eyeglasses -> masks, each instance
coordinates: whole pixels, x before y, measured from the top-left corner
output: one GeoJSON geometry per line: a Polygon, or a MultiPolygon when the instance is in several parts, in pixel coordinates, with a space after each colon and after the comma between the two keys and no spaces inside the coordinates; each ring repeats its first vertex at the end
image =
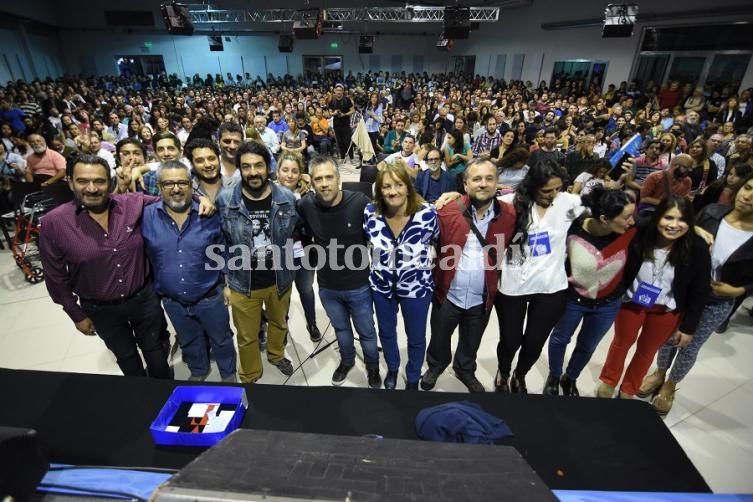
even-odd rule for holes
{"type": "Polygon", "coordinates": [[[162,181],[160,184],[163,189],[170,190],[177,186],[182,190],[190,186],[190,182],[186,180],[181,180],[177,181],[162,181]]]}
{"type": "Polygon", "coordinates": [[[427,162],[439,162],[441,159],[437,157],[433,158],[426,158],[427,162]]]}

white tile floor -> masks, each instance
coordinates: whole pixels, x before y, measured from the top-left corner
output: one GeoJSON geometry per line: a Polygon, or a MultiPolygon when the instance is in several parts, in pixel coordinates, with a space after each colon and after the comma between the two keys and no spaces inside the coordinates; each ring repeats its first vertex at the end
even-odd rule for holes
{"type": "MultiPolygon", "coordinates": [[[[673,409],[664,421],[714,491],[720,493],[753,493],[753,410],[753,317],[748,316],[747,309],[741,309],[725,334],[714,334],[704,347],[695,368],[680,386],[673,409]]],[[[100,340],[80,335],[60,307],[52,303],[43,284],[28,285],[7,249],[0,252],[0,344],[0,367],[108,374],[120,374],[114,359],[100,340]]],[[[265,362],[264,383],[298,385],[330,385],[331,375],[339,361],[334,335],[325,313],[317,299],[317,319],[324,338],[318,345],[311,342],[306,331],[302,308],[294,290],[290,316],[290,337],[286,352],[297,370],[288,380],[275,368],[265,362]]],[[[496,364],[496,347],[498,328],[496,316],[492,315],[478,355],[478,378],[488,389],[492,388],[496,364]]],[[[608,334],[577,383],[584,395],[593,393],[610,338],[608,334]]],[[[541,392],[547,373],[546,349],[526,379],[532,392],[541,392]]],[[[448,370],[438,379],[437,391],[465,392],[465,388],[448,370]]],[[[366,387],[366,374],[360,360],[344,385],[366,387]]],[[[173,359],[177,379],[185,379],[189,374],[178,353],[173,359]]],[[[343,180],[356,181],[359,173],[348,166],[343,166],[343,180]]],[[[210,380],[219,381],[219,375],[214,367],[210,380]]],[[[400,348],[405,356],[405,340],[400,348]]],[[[382,362],[382,373],[387,370],[382,362]]]]}

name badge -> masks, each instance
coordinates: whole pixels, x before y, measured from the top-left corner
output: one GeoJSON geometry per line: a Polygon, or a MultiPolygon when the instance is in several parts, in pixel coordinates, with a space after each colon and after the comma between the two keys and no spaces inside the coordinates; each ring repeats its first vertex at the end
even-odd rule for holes
{"type": "Polygon", "coordinates": [[[645,282],[640,282],[638,287],[635,292],[632,299],[633,302],[644,307],[649,308],[653,307],[655,303],[662,291],[662,289],[645,282]]]}
{"type": "Polygon", "coordinates": [[[545,230],[544,232],[529,234],[528,239],[528,243],[532,256],[535,257],[547,255],[551,253],[551,246],[548,234],[545,230]]]}

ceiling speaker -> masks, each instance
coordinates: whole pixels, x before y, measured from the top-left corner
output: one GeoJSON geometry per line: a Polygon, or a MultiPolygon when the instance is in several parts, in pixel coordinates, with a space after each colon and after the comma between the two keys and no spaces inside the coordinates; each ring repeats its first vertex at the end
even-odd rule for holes
{"type": "Polygon", "coordinates": [[[374,43],[375,37],[372,35],[361,35],[359,38],[358,52],[361,53],[371,54],[374,50],[374,43]]]}
{"type": "Polygon", "coordinates": [[[444,11],[444,18],[443,31],[445,36],[449,39],[465,39],[469,38],[471,26],[470,15],[470,7],[446,7],[444,11]]]}
{"type": "Polygon", "coordinates": [[[293,26],[293,31],[296,39],[318,39],[322,32],[322,25],[323,21],[320,9],[305,9],[297,11],[297,15],[301,18],[294,21],[293,26]]]}
{"type": "Polygon", "coordinates": [[[169,33],[180,35],[193,35],[194,29],[190,13],[185,5],[173,2],[169,4],[162,4],[160,8],[164,21],[169,33]]]}
{"type": "Polygon", "coordinates": [[[293,50],[295,38],[292,34],[282,34],[279,38],[278,46],[279,52],[284,53],[291,53],[293,50]]]}

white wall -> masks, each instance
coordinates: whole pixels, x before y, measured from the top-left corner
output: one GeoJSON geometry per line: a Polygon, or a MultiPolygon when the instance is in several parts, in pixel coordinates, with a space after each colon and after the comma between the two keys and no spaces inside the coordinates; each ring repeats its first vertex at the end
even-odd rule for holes
{"type": "Polygon", "coordinates": [[[376,41],[375,54],[358,54],[358,35],[326,34],[318,40],[295,40],[294,52],[287,54],[278,52],[278,35],[240,36],[230,36],[230,41],[224,41],[224,51],[210,53],[206,36],[176,36],[165,34],[155,35],[144,33],[94,33],[66,32],[63,36],[65,65],[70,73],[87,72],[87,65],[93,62],[96,74],[118,74],[114,61],[116,55],[163,55],[167,73],[176,73],[181,77],[197,73],[201,75],[230,72],[234,75],[245,71],[253,75],[280,74],[289,73],[295,75],[302,73],[303,55],[343,55],[345,71],[363,72],[373,69],[438,72],[451,70],[451,54],[439,52],[435,46],[436,38],[432,36],[379,36],[376,41]],[[74,48],[87,46],[84,58],[74,48]],[[143,42],[151,42],[152,46],[144,53],[143,42]],[[335,41],[339,47],[333,48],[329,45],[335,41]]]}
{"type": "MultiPolygon", "coordinates": [[[[115,55],[159,54],[163,56],[168,73],[176,73],[180,76],[222,72],[259,74],[288,72],[295,75],[302,73],[302,55],[324,54],[343,55],[345,70],[356,72],[371,69],[439,72],[452,71],[452,56],[472,55],[476,57],[476,73],[511,79],[516,55],[524,55],[521,78],[530,81],[549,80],[555,61],[571,59],[587,59],[609,61],[604,83],[617,83],[628,78],[637,52],[642,24],[636,25],[634,37],[624,39],[602,39],[600,27],[548,31],[541,28],[542,23],[602,18],[608,0],[536,0],[529,6],[502,10],[498,23],[485,23],[466,40],[457,40],[451,53],[440,52],[435,46],[440,23],[346,25],[346,28],[374,33],[380,30],[405,33],[376,35],[375,55],[358,54],[356,34],[325,34],[319,41],[296,40],[293,54],[282,54],[277,50],[278,36],[274,34],[231,36],[223,52],[209,52],[206,37],[201,35],[190,37],[172,36],[164,32],[158,12],[158,1],[135,0],[126,6],[120,1],[84,2],[31,0],[17,6],[17,10],[31,12],[29,6],[40,7],[38,19],[45,20],[52,10],[59,13],[75,8],[90,12],[87,16],[57,16],[60,25],[72,27],[60,31],[61,68],[70,73],[116,74],[115,55]],[[104,28],[102,9],[150,8],[155,11],[156,29],[143,31],[104,28]],[[506,63],[503,72],[497,63],[503,56],[506,63]],[[144,42],[153,42],[147,53],[142,47],[144,42]],[[330,47],[332,41],[339,43],[337,50],[330,47]]],[[[712,6],[707,0],[667,0],[641,4],[642,13],[664,16],[651,25],[691,24],[740,20],[739,17],[683,17],[684,12],[697,9],[721,8],[732,5],[749,6],[751,0],[721,0],[712,6]]],[[[45,56],[36,53],[46,49],[29,38],[35,66],[40,74],[45,70],[45,56]]],[[[744,87],[753,86],[753,67],[749,67],[743,83],[744,87]]],[[[46,67],[55,68],[56,51],[52,51],[46,67]]],[[[257,8],[268,8],[272,6],[254,3],[257,8]]],[[[357,1],[374,5],[377,1],[357,1]]],[[[4,36],[0,29],[0,44],[4,36]]]]}
{"type": "Polygon", "coordinates": [[[17,29],[0,29],[0,84],[4,84],[10,80],[24,79],[30,81],[37,78],[42,79],[49,77],[56,78],[63,74],[63,66],[59,54],[59,44],[56,34],[51,34],[47,36],[25,33],[17,29]]]}

